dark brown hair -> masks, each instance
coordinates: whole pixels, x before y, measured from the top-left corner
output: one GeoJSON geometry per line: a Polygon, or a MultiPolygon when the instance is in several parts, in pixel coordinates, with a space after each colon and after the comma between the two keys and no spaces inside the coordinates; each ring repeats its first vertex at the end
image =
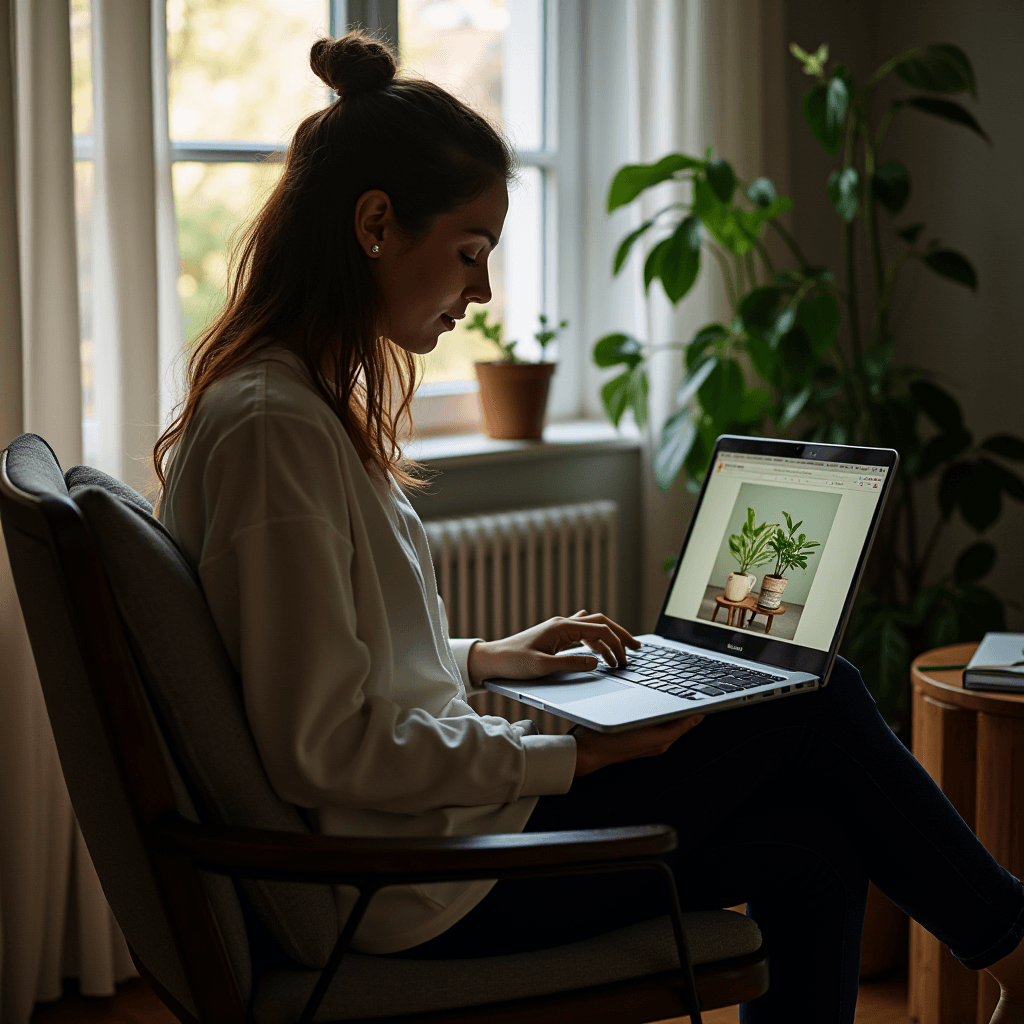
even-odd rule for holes
{"type": "Polygon", "coordinates": [[[480,196],[498,178],[507,182],[514,174],[514,157],[499,133],[481,116],[441,88],[425,80],[395,78],[398,64],[386,43],[355,30],[338,39],[318,39],[309,53],[312,70],[339,96],[332,105],[302,121],[287,152],[283,174],[261,211],[240,239],[225,306],[199,336],[188,364],[186,397],[173,422],[157,441],[153,457],[161,488],[166,484],[164,465],[169,452],[186,431],[206,391],[259,349],[271,343],[284,343],[304,362],[315,387],[343,424],[366,468],[383,476],[391,471],[405,486],[416,484],[401,461],[400,426],[407,417],[415,386],[415,357],[382,337],[383,301],[368,258],[357,242],[354,227],[354,205],[361,194],[378,188],[389,196],[399,227],[412,237],[427,234],[435,217],[480,196]]]}

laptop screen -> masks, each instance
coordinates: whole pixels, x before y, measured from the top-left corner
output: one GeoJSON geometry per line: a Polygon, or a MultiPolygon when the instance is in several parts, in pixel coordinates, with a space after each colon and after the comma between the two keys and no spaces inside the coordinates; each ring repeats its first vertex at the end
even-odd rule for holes
{"type": "MultiPolygon", "coordinates": [[[[826,653],[833,647],[891,473],[896,453],[881,450],[820,447],[817,458],[801,457],[805,446],[764,442],[772,454],[730,450],[720,441],[664,607],[663,618],[700,626],[696,637],[713,641],[743,633],[760,642],[748,646],[747,655],[763,651],[765,640],[826,653]],[[794,545],[778,544],[778,530],[794,545]],[[857,461],[842,460],[855,452],[857,461]],[[863,463],[865,455],[879,461],[863,463]]],[[[749,440],[734,447],[758,447],[749,440]]]]}

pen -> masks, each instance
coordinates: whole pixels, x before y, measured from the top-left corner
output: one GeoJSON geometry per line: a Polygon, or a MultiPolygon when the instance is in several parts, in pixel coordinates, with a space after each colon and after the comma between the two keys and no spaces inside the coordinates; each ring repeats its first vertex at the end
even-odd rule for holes
{"type": "Polygon", "coordinates": [[[967,665],[965,664],[946,664],[942,665],[922,665],[917,667],[923,671],[928,670],[935,671],[958,670],[966,669],[967,665]]]}

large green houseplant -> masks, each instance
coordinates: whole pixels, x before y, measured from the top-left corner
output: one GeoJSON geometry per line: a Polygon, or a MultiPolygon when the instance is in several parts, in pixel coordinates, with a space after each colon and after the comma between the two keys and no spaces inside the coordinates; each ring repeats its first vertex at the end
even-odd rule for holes
{"type": "MultiPolygon", "coordinates": [[[[901,454],[900,470],[844,645],[844,653],[857,662],[888,720],[905,724],[909,657],[930,647],[979,637],[985,630],[1004,628],[1003,605],[980,581],[995,563],[995,548],[979,538],[950,565],[935,564],[938,541],[956,514],[981,535],[1000,517],[1004,497],[1024,500],[1024,483],[1011,465],[1024,459],[1024,440],[1001,433],[978,442],[966,426],[958,400],[925,370],[900,361],[890,312],[896,283],[909,265],[920,264],[959,287],[977,289],[977,275],[967,257],[927,235],[924,224],[898,221],[910,193],[910,175],[900,160],[879,161],[880,148],[906,112],[941,117],[987,139],[975,117],[949,95],[976,94],[974,68],[956,45],[917,46],[890,58],[861,84],[843,64],[829,66],[827,45],[810,55],[794,45],[792,51],[814,83],[804,98],[805,119],[818,141],[838,162],[827,183],[828,197],[841,223],[844,261],[839,273],[811,264],[780,218],[793,206],[765,177],[744,186],[726,160],[673,153],[652,164],[623,166],[610,184],[608,211],[625,206],[665,182],[687,182],[690,201],[669,203],[622,240],[612,263],[617,275],[640,239],[655,238],[644,260],[645,287],[659,280],[673,305],[693,288],[706,254],[718,263],[731,308],[728,320],[702,327],[689,342],[669,344],[683,353],[684,373],[673,413],[663,427],[653,464],[657,482],[665,490],[681,472],[691,487],[704,476],[716,436],[722,432],[797,437],[815,441],[895,447],[901,454]],[[890,101],[880,115],[871,106],[880,82],[894,74],[914,91],[890,101]],[[924,492],[935,494],[942,515],[923,538],[918,514],[924,492]],[[775,266],[763,239],[774,231],[788,255],[785,266],[775,266]],[[871,269],[868,289],[857,282],[858,252],[863,246],[871,269]],[[865,290],[872,296],[865,310],[860,299],[865,290]]],[[[601,390],[605,408],[614,423],[630,408],[641,427],[647,421],[647,361],[653,347],[624,333],[601,337],[592,353],[598,366],[621,369],[601,390]]]]}

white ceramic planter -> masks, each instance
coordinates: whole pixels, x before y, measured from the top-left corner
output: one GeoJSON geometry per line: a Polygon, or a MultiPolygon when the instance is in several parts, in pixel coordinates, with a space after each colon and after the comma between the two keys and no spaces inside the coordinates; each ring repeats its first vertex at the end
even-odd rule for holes
{"type": "Polygon", "coordinates": [[[730,573],[727,579],[725,589],[725,598],[730,601],[742,601],[756,586],[757,578],[751,574],[730,573]]]}

